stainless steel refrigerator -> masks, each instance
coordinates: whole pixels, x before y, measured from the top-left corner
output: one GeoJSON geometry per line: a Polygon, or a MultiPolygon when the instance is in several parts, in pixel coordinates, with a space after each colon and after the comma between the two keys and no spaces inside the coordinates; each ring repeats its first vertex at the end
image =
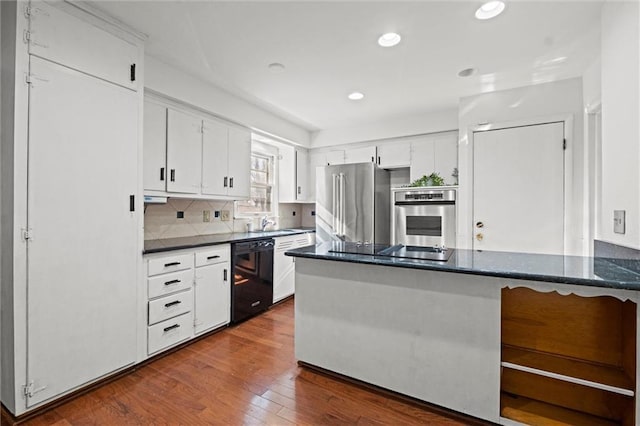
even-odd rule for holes
{"type": "Polygon", "coordinates": [[[339,241],[388,244],[390,237],[390,183],[389,172],[379,168],[373,163],[360,163],[319,167],[316,171],[316,238],[318,243],[330,241],[339,241]]]}

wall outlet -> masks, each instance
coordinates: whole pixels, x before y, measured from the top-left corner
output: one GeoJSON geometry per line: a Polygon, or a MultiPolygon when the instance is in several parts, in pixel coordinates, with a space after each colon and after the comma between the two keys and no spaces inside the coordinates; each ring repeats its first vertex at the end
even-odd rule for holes
{"type": "Polygon", "coordinates": [[[224,221],[229,221],[230,219],[230,214],[229,210],[222,210],[221,213],[221,220],[224,221]]]}
{"type": "Polygon", "coordinates": [[[292,214],[294,216],[296,216],[296,211],[293,211],[292,214]]]}
{"type": "Polygon", "coordinates": [[[312,210],[311,212],[311,216],[315,216],[316,214],[315,210],[312,210]]]}
{"type": "Polygon", "coordinates": [[[625,216],[626,211],[624,210],[614,210],[613,219],[613,227],[614,233],[623,234],[625,234],[625,216]]]}
{"type": "Polygon", "coordinates": [[[213,220],[216,221],[220,221],[221,213],[219,210],[215,210],[214,212],[214,216],[213,220]]]}
{"type": "Polygon", "coordinates": [[[210,222],[211,220],[211,214],[210,210],[203,210],[203,222],[210,222]]]}
{"type": "Polygon", "coordinates": [[[183,219],[184,217],[184,211],[177,211],[176,213],[176,217],[179,219],[183,219]]]}

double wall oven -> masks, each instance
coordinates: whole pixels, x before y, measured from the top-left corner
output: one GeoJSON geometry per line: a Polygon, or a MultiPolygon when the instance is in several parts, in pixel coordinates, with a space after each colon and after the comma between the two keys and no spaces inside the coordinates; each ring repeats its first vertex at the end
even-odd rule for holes
{"type": "Polygon", "coordinates": [[[450,247],[455,247],[456,219],[456,210],[455,206],[456,190],[424,188],[396,188],[392,190],[393,198],[391,243],[409,246],[450,247]]]}

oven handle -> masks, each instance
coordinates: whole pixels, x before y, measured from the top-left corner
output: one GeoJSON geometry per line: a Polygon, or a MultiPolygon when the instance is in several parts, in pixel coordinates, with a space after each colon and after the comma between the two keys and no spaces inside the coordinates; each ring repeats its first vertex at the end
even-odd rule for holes
{"type": "Polygon", "coordinates": [[[443,205],[455,205],[455,201],[396,201],[393,205],[400,206],[405,206],[426,205],[434,206],[443,205]]]}

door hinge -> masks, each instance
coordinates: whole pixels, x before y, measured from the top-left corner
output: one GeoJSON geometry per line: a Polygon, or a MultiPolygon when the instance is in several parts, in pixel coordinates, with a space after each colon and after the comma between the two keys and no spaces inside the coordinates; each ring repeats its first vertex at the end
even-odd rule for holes
{"type": "Polygon", "coordinates": [[[29,18],[34,17],[39,14],[49,17],[50,15],[46,12],[39,8],[35,7],[31,5],[26,5],[24,9],[24,14],[26,18],[29,18]]]}
{"type": "Polygon", "coordinates": [[[22,231],[22,235],[24,240],[27,241],[33,241],[33,232],[31,228],[23,228],[22,231]]]}
{"type": "Polygon", "coordinates": [[[566,150],[567,148],[567,143],[566,139],[563,139],[563,150],[566,150]]]}
{"type": "Polygon", "coordinates": [[[28,45],[31,40],[31,32],[28,30],[24,30],[23,33],[23,42],[28,45]]]}
{"type": "Polygon", "coordinates": [[[36,393],[40,392],[47,388],[47,386],[35,387],[35,385],[33,381],[32,381],[27,384],[23,386],[23,394],[25,398],[29,398],[33,397],[36,393]]]}

